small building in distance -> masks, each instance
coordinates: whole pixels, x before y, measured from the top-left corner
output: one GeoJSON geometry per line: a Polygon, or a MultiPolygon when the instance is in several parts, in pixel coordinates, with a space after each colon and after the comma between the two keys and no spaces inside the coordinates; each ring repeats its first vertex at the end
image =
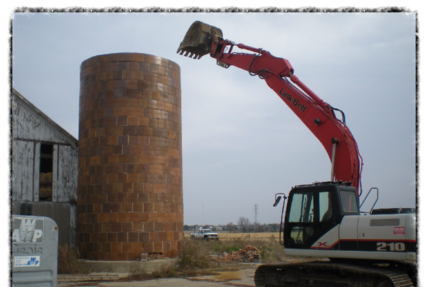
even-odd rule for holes
{"type": "Polygon", "coordinates": [[[11,106],[11,180],[12,214],[46,216],[51,218],[57,223],[59,231],[59,245],[66,244],[75,246],[77,190],[78,146],[78,140],[57,124],[14,89],[12,89],[11,106]]]}

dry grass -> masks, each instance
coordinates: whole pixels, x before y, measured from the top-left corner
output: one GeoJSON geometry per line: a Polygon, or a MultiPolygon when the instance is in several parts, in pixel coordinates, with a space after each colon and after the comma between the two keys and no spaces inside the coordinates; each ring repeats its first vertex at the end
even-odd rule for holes
{"type": "Polygon", "coordinates": [[[78,249],[74,247],[70,247],[70,246],[66,244],[64,245],[58,246],[58,274],[89,274],[92,270],[88,267],[80,262],[79,259],[80,258],[78,249]]]}

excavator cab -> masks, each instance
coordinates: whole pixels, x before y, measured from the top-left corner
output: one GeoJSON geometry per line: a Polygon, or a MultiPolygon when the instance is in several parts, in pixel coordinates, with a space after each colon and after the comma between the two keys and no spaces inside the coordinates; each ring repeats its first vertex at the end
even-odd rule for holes
{"type": "Polygon", "coordinates": [[[187,56],[194,59],[199,59],[203,56],[211,52],[210,50],[213,42],[214,41],[222,40],[223,36],[221,29],[204,23],[199,21],[195,21],[190,27],[187,32],[177,51],[181,55],[187,56]]]}
{"type": "Polygon", "coordinates": [[[338,184],[333,182],[326,182],[324,183],[318,183],[311,185],[296,186],[290,191],[287,206],[285,218],[284,239],[285,248],[309,249],[325,234],[340,223],[344,215],[359,215],[358,198],[355,188],[351,186],[338,184]]]}

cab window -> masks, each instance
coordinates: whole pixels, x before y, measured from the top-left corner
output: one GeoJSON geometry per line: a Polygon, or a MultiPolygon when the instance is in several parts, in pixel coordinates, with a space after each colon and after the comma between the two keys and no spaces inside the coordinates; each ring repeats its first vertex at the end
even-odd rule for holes
{"type": "Polygon", "coordinates": [[[356,196],[355,192],[342,190],[340,191],[341,203],[342,211],[346,213],[358,213],[358,208],[356,196]]]}

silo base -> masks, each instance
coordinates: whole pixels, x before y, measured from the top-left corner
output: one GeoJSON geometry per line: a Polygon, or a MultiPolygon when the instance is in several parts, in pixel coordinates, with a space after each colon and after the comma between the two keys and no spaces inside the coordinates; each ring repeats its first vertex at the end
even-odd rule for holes
{"type": "Polygon", "coordinates": [[[91,274],[98,273],[104,273],[117,274],[121,277],[126,277],[133,274],[142,273],[140,272],[148,273],[152,273],[168,267],[176,265],[177,259],[164,258],[162,259],[158,259],[147,261],[109,261],[79,260],[84,266],[91,270],[91,274]]]}

